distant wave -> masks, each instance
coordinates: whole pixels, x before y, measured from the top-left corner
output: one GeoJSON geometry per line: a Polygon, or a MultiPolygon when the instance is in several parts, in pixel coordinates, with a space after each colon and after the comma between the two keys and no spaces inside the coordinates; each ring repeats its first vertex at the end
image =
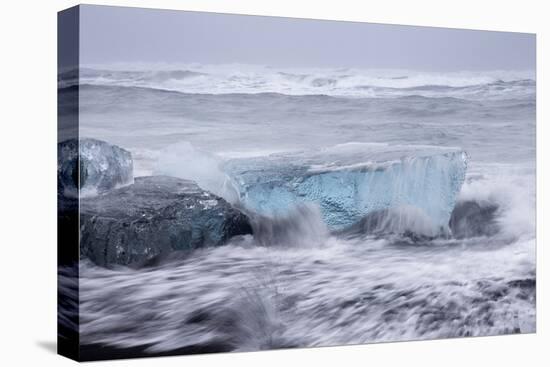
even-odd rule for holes
{"type": "MultiPolygon", "coordinates": [[[[133,65],[92,67],[80,68],[78,76],[80,83],[110,86],[140,87],[200,94],[238,94],[276,93],[288,95],[322,95],[352,97],[399,97],[411,95],[418,95],[428,97],[439,96],[472,99],[507,99],[534,96],[536,84],[533,71],[448,72],[444,73],[395,70],[329,69],[309,68],[279,68],[249,65],[194,65],[137,67],[133,65]]],[[[77,73],[69,71],[60,75],[58,79],[60,88],[77,82],[77,73]]]]}

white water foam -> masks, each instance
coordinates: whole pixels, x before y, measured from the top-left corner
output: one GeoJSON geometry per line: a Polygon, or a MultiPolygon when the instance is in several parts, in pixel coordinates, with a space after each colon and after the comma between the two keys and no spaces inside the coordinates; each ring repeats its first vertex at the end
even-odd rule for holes
{"type": "Polygon", "coordinates": [[[277,68],[266,66],[239,64],[215,65],[185,64],[133,64],[89,65],[81,68],[80,83],[85,84],[151,88],[189,93],[220,94],[243,93],[279,93],[289,95],[325,95],[355,97],[384,97],[413,95],[468,98],[497,98],[503,95],[502,89],[506,87],[506,95],[524,95],[526,83],[532,83],[530,90],[534,93],[534,71],[506,71],[472,72],[465,71],[448,73],[401,70],[389,70],[309,68],[277,68]]]}

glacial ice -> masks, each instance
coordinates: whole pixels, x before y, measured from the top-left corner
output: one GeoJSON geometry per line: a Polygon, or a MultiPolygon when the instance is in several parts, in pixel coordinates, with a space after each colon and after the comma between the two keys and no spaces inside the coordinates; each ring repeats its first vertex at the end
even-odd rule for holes
{"type": "Polygon", "coordinates": [[[401,146],[384,144],[349,143],[323,149],[277,154],[259,157],[227,159],[222,167],[238,192],[241,202],[251,210],[270,216],[282,215],[297,204],[311,202],[319,204],[324,221],[333,230],[342,229],[355,223],[369,213],[390,209],[413,212],[427,219],[435,232],[448,231],[448,223],[458,193],[464,180],[467,166],[467,155],[462,149],[427,146],[401,146]]]}
{"type": "Polygon", "coordinates": [[[133,162],[131,153],[119,147],[97,139],[83,138],[66,140],[58,144],[58,192],[66,197],[90,196],[106,192],[112,189],[128,185],[133,183],[133,162]]]}
{"type": "Polygon", "coordinates": [[[168,256],[178,250],[188,250],[210,246],[220,246],[234,236],[251,233],[249,219],[242,213],[224,200],[202,189],[195,182],[166,176],[136,177],[134,184],[94,197],[81,198],[80,203],[80,255],[101,266],[141,264],[158,256],[168,256]]]}

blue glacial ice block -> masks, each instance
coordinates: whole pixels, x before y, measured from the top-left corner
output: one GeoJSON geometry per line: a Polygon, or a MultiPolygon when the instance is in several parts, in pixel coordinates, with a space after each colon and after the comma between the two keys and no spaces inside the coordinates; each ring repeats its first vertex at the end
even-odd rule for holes
{"type": "Polygon", "coordinates": [[[380,210],[408,208],[427,219],[435,231],[446,231],[455,200],[464,180],[467,167],[467,155],[462,149],[427,146],[395,146],[383,144],[348,143],[318,150],[275,154],[259,157],[229,159],[223,165],[223,169],[229,177],[241,200],[249,209],[268,216],[283,215],[296,204],[309,202],[318,203],[325,221],[331,229],[341,229],[357,222],[366,215],[380,210]]]}
{"type": "Polygon", "coordinates": [[[119,147],[100,140],[87,138],[71,139],[63,141],[58,144],[58,192],[67,197],[84,197],[95,196],[117,188],[129,185],[134,182],[133,171],[133,161],[131,153],[119,147]]]}

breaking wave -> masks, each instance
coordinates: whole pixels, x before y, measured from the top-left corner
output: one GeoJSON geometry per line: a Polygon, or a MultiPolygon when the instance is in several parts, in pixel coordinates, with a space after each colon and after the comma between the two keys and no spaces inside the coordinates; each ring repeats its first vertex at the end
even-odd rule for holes
{"type": "MultiPolygon", "coordinates": [[[[278,93],[288,95],[324,95],[348,97],[398,97],[414,95],[429,97],[451,97],[469,99],[476,99],[523,98],[532,97],[535,93],[534,73],[529,71],[473,72],[442,73],[399,70],[325,69],[289,69],[247,65],[163,65],[149,66],[145,69],[130,65],[121,65],[117,68],[111,65],[109,70],[98,66],[81,68],[79,78],[81,84],[112,86],[139,87],[199,94],[278,93]]],[[[59,85],[63,87],[76,83],[77,77],[73,70],[59,76],[59,85]]]]}

